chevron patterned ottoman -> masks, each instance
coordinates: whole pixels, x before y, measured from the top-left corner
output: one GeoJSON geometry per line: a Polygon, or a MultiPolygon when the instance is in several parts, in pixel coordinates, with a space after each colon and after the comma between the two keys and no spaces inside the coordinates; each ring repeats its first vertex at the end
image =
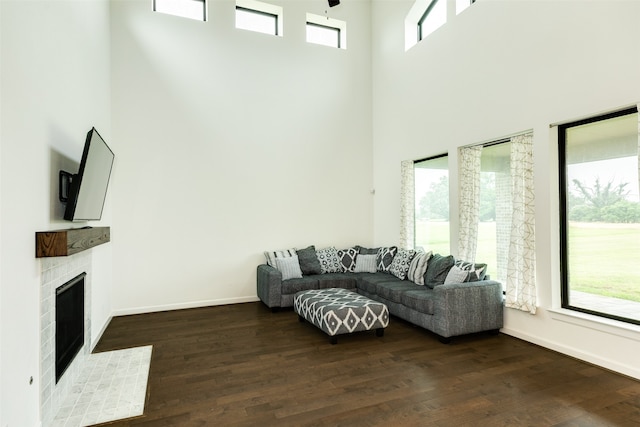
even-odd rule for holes
{"type": "Polygon", "coordinates": [[[308,321],[329,335],[331,344],[337,344],[337,335],[361,331],[376,330],[377,336],[383,336],[384,330],[389,324],[389,313],[386,305],[351,291],[339,288],[300,291],[294,295],[294,310],[298,315],[300,321],[308,321]]]}

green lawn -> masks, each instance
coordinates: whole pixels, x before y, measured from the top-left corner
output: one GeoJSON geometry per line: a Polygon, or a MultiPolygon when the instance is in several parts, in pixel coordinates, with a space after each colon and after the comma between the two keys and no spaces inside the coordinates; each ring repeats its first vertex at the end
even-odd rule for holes
{"type": "Polygon", "coordinates": [[[606,224],[584,223],[571,223],[569,230],[569,268],[570,280],[572,289],[600,295],[626,299],[640,302],[640,226],[636,224],[606,224]]]}
{"type": "MultiPolygon", "coordinates": [[[[630,224],[570,223],[569,232],[569,250],[570,262],[569,269],[572,290],[625,299],[640,302],[640,224],[630,224]]],[[[436,253],[449,254],[449,222],[436,222],[416,221],[416,245],[436,253]]],[[[486,237],[479,242],[477,262],[488,263],[488,273],[496,279],[495,223],[486,222],[479,225],[479,234],[486,237]]]]}

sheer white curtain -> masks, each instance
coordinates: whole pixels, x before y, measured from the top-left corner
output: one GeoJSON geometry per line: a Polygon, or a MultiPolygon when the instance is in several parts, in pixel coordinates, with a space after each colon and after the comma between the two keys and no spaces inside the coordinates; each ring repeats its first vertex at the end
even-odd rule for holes
{"type": "Polygon", "coordinates": [[[512,137],[511,144],[512,210],[512,217],[507,271],[506,294],[505,306],[535,314],[537,302],[536,297],[535,262],[535,221],[533,161],[533,135],[531,133],[512,137]]]}
{"type": "Polygon", "coordinates": [[[638,153],[637,151],[638,159],[638,177],[639,189],[640,187],[640,104],[638,104],[637,106],[638,114],[637,112],[638,120],[638,153]]]}
{"type": "Polygon", "coordinates": [[[463,147],[459,149],[459,227],[458,250],[458,258],[471,262],[475,262],[475,258],[477,245],[480,202],[480,187],[481,165],[482,145],[463,147]]]}
{"type": "Polygon", "coordinates": [[[401,162],[401,189],[400,236],[399,243],[400,247],[407,249],[413,249],[414,245],[415,208],[415,189],[414,164],[414,160],[406,160],[401,162]]]}

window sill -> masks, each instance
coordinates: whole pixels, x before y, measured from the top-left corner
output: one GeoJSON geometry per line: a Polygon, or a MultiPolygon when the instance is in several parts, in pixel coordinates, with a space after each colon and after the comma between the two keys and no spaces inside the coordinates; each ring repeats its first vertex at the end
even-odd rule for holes
{"type": "Polygon", "coordinates": [[[640,326],[623,322],[566,309],[559,308],[548,310],[552,318],[559,321],[591,329],[609,334],[618,336],[640,342],[640,326]]]}

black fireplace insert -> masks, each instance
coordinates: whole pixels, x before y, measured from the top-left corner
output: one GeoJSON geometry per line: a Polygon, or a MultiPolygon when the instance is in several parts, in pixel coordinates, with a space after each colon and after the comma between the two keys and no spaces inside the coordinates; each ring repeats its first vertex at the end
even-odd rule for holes
{"type": "Polygon", "coordinates": [[[56,289],[55,316],[56,314],[55,343],[55,362],[56,384],[84,344],[84,321],[85,287],[84,285],[86,273],[82,273],[56,289]]]}

